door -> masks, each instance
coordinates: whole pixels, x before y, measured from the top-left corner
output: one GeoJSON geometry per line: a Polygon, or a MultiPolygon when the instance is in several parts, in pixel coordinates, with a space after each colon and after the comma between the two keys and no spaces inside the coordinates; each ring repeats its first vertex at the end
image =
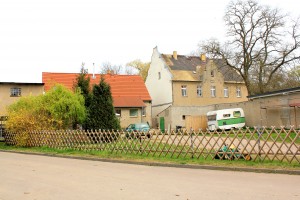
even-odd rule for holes
{"type": "Polygon", "coordinates": [[[165,131],[165,122],[164,117],[160,117],[160,129],[163,134],[165,131]]]}

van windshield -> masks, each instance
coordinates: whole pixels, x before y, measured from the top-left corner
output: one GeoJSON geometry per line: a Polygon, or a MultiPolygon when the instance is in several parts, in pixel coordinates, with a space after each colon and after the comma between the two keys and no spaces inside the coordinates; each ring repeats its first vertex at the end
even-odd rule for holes
{"type": "Polygon", "coordinates": [[[208,115],[207,117],[208,121],[216,121],[216,115],[208,115]]]}

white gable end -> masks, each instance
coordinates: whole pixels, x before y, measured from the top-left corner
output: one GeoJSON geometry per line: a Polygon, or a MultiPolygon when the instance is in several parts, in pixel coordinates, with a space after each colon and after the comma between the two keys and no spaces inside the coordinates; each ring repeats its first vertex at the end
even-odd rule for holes
{"type": "Polygon", "coordinates": [[[154,116],[160,112],[166,107],[172,104],[172,75],[168,67],[165,63],[161,56],[161,55],[158,51],[157,47],[153,48],[153,53],[151,58],[151,62],[146,81],[146,86],[149,92],[152,99],[153,115],[154,116]]]}

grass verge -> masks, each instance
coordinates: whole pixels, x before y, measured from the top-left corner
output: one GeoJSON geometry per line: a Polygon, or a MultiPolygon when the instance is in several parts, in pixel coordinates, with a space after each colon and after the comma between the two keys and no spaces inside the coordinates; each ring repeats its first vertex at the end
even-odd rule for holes
{"type": "Polygon", "coordinates": [[[37,147],[27,148],[21,147],[9,146],[2,142],[0,142],[0,150],[33,153],[39,153],[49,155],[66,156],[98,159],[106,159],[126,161],[131,161],[147,163],[158,163],[169,164],[192,165],[205,165],[223,167],[242,168],[263,169],[286,170],[300,170],[300,164],[295,162],[290,164],[286,162],[268,161],[261,162],[259,161],[255,161],[233,160],[234,161],[227,160],[221,160],[205,159],[200,157],[199,159],[193,158],[181,158],[183,157],[176,158],[168,156],[160,156],[153,154],[148,155],[144,154],[129,153],[125,154],[120,152],[118,153],[113,153],[106,151],[99,151],[95,150],[85,151],[66,149],[63,150],[59,149],[54,149],[46,147],[37,147]]]}

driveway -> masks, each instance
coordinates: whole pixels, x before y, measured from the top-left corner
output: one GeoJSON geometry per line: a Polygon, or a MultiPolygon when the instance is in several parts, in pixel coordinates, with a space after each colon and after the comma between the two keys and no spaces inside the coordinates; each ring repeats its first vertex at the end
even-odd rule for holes
{"type": "Polygon", "coordinates": [[[270,174],[208,170],[165,167],[160,167],[126,164],[104,162],[63,158],[0,152],[0,200],[48,200],[53,199],[57,200],[92,199],[134,199],[177,200],[220,199],[224,200],[228,199],[232,200],[259,199],[286,199],[293,200],[300,199],[300,177],[296,175],[270,174]]]}

